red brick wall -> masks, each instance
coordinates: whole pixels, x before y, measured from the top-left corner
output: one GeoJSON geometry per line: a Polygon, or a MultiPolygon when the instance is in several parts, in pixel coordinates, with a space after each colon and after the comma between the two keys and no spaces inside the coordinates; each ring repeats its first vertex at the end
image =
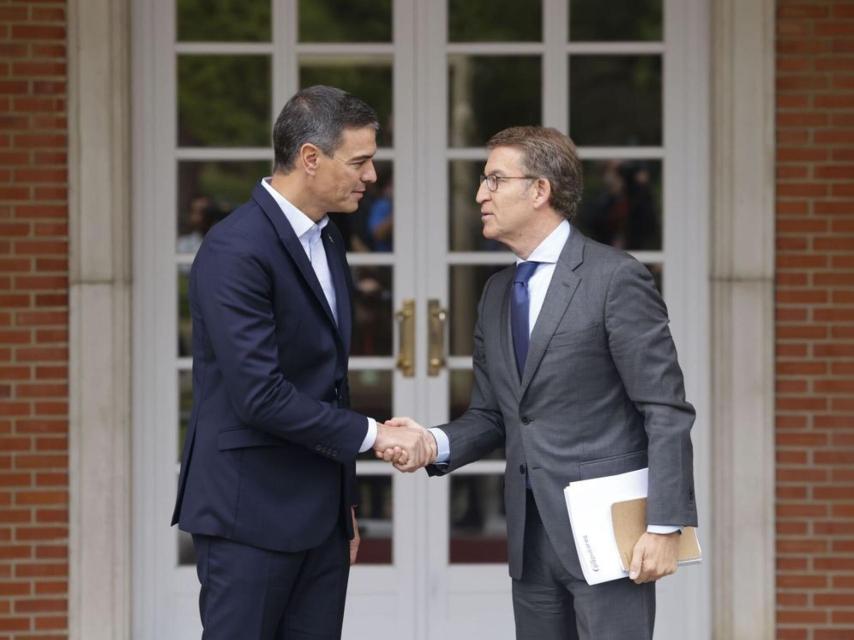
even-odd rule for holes
{"type": "Polygon", "coordinates": [[[68,561],[68,248],[66,66],[66,11],[64,2],[28,0],[0,1],[0,638],[66,638],[67,623],[68,561]]]}
{"type": "Polygon", "coordinates": [[[854,2],[842,0],[777,0],[777,133],[776,444],[777,456],[777,637],[781,639],[831,640],[854,638],[854,2]]]}

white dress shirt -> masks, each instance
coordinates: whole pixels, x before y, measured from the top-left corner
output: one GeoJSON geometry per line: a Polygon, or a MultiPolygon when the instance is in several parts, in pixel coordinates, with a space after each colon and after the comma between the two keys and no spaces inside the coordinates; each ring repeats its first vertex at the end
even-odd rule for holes
{"type": "MultiPolygon", "coordinates": [[[[527,284],[529,298],[529,336],[531,335],[543,305],[546,294],[555,270],[558,259],[571,233],[569,221],[563,220],[532,252],[525,261],[517,256],[516,264],[526,261],[540,262],[527,284]]],[[[447,435],[440,428],[431,428],[432,432],[437,442],[437,464],[446,463],[450,457],[450,447],[447,435]]],[[[649,525],[646,530],[651,533],[669,534],[680,530],[679,526],[649,525]]]]}
{"type": "MultiPolygon", "coordinates": [[[[291,203],[281,194],[272,187],[270,183],[271,178],[267,177],[262,180],[262,184],[281,209],[295,233],[313,268],[336,322],[338,323],[336,301],[336,294],[329,267],[324,245],[321,236],[321,232],[329,222],[328,216],[324,216],[317,224],[291,203]]],[[[377,433],[377,427],[375,419],[368,417],[368,430],[359,451],[364,452],[371,448],[375,441],[377,433]]]]}

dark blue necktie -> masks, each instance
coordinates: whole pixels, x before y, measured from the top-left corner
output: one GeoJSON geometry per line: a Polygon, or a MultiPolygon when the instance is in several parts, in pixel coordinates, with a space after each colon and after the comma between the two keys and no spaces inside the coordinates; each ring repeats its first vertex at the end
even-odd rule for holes
{"type": "Polygon", "coordinates": [[[529,347],[529,302],[528,281],[540,263],[538,262],[525,261],[517,265],[513,283],[511,306],[511,329],[517,369],[521,379],[524,369],[529,347]]]}

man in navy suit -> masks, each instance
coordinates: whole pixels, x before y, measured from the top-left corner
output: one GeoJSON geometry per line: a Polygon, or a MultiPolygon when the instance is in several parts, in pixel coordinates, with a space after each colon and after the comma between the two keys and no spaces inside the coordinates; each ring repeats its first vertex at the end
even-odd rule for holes
{"type": "Polygon", "coordinates": [[[435,445],[424,431],[393,429],[349,410],[347,367],[352,325],[351,283],[342,236],[328,219],[327,212],[354,212],[376,174],[373,162],[378,124],[374,110],[358,98],[332,87],[315,86],[299,92],[284,106],[273,128],[275,163],[273,175],[256,184],[250,200],[209,231],[192,266],[189,297],[193,324],[193,376],[194,402],[185,444],[173,523],[192,534],[196,551],[203,639],[253,639],[340,638],[348,573],[358,548],[358,529],[355,518],[355,458],[359,452],[394,447],[417,458],[435,445]]]}

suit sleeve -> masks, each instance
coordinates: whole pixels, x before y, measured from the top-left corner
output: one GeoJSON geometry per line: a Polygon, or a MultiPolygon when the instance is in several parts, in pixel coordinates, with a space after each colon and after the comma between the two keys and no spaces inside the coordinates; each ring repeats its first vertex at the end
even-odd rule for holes
{"type": "Polygon", "coordinates": [[[605,320],[611,354],[628,395],[643,417],[648,443],[649,486],[648,491],[647,524],[695,526],[697,521],[693,479],[693,454],[690,432],[695,416],[694,408],[686,401],[682,372],[677,361],[677,354],[668,326],[667,310],[647,268],[632,258],[618,266],[607,289],[605,320]]]}
{"type": "Polygon", "coordinates": [[[505,443],[505,431],[503,419],[489,377],[483,328],[484,309],[490,283],[488,281],[478,306],[478,317],[474,332],[473,361],[474,383],[469,406],[465,413],[457,419],[440,427],[448,436],[450,444],[450,457],[447,464],[431,465],[427,470],[430,475],[442,475],[479,459],[505,443]]]}
{"type": "Polygon", "coordinates": [[[230,400],[237,416],[245,426],[259,429],[272,435],[301,445],[339,462],[354,460],[367,431],[367,418],[347,409],[337,408],[301,393],[285,378],[279,366],[272,297],[272,280],[263,263],[247,249],[234,247],[237,243],[227,243],[219,238],[212,238],[203,247],[193,269],[191,287],[215,356],[224,377],[230,400]]]}

